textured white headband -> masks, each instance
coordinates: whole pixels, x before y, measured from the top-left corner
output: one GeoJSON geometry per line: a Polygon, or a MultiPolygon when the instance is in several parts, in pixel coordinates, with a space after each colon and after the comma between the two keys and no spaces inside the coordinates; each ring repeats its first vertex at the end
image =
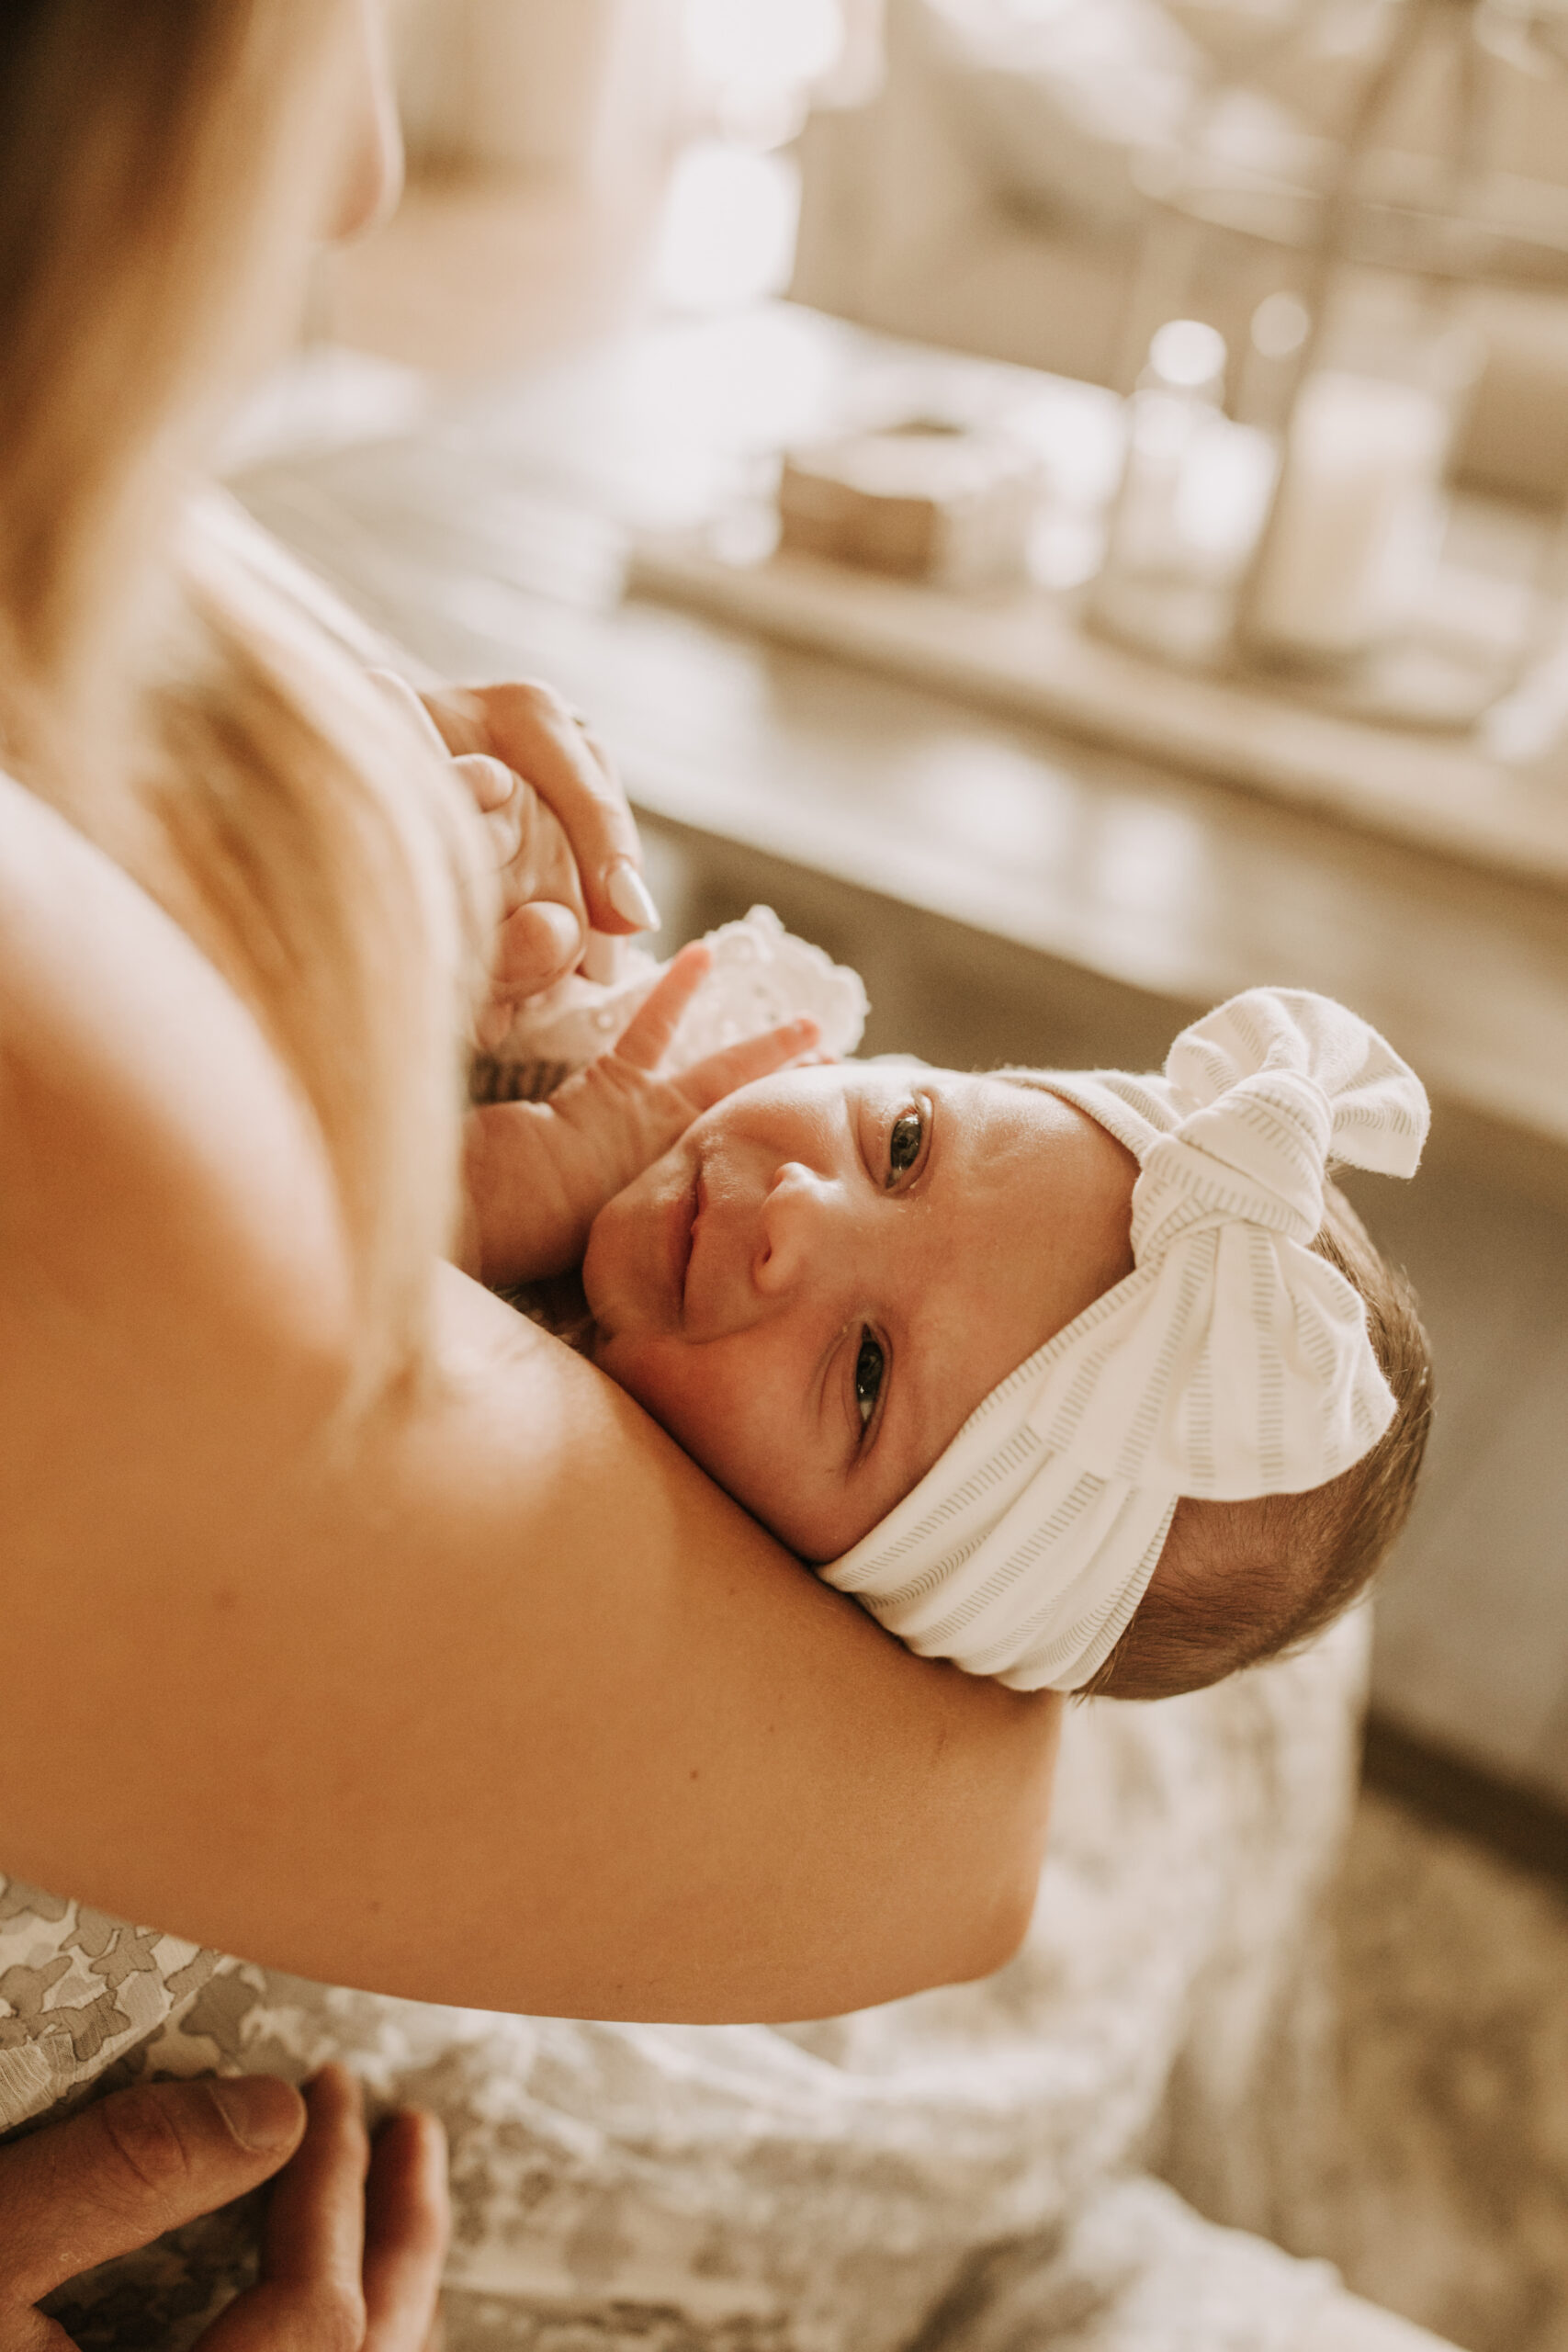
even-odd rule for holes
{"type": "Polygon", "coordinates": [[[1365,1022],[1331,1001],[1302,990],[1251,989],[1180,1033],[1162,1074],[1001,1072],[1072,1102],[1122,1142],[1140,1163],[1131,1217],[1134,1270],[991,1391],[924,1478],[865,1539],[819,1571],[913,1648],[1022,1689],[1082,1687],[1109,1656],[1147,1589],[1179,1497],[1237,1499],[1306,1490],[1332,1479],[1373,1448],[1395,1413],[1355,1288],[1310,1246],[1321,1225],[1330,1160],[1405,1178],[1416,1173],[1430,1115],[1420,1080],[1365,1022]]]}

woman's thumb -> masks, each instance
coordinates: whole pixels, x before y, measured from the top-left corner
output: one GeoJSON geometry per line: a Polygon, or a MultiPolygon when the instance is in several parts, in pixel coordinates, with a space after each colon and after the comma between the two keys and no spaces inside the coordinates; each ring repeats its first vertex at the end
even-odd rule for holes
{"type": "Polygon", "coordinates": [[[299,2093],[278,2078],[256,2076],[143,2085],[108,2096],[62,2124],[48,2126],[0,2151],[0,2208],[6,2225],[0,2246],[0,2301],[27,2305],[96,2264],[134,2249],[259,2185],[285,2164],[303,2135],[307,2110],[299,2093]]]}

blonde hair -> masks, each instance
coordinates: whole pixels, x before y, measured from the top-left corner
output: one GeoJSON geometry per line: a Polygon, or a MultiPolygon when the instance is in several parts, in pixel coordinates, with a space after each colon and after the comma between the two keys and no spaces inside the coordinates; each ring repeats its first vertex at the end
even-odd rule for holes
{"type": "Polygon", "coordinates": [[[230,392],[286,328],[336,161],[333,51],[351,19],[340,0],[11,0],[0,19],[0,763],[107,849],[182,922],[253,1009],[314,1111],[334,1170],[356,1282],[357,1396],[378,1395],[419,1363],[432,1261],[449,1241],[456,1215],[461,1050],[486,910],[476,826],[435,759],[310,613],[225,537],[193,526],[193,462],[230,392]]]}

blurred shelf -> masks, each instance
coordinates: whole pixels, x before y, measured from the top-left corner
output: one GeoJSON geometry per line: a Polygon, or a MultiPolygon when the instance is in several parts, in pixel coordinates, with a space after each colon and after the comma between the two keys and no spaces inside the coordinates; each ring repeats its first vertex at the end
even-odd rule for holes
{"type": "Polygon", "coordinates": [[[1034,588],[992,596],[956,594],[782,549],[759,561],[728,560],[704,531],[646,536],[636,548],[632,585],[642,594],[669,598],[787,642],[908,674],[964,699],[1022,716],[1453,856],[1568,888],[1568,776],[1549,782],[1519,775],[1469,739],[1370,724],[1321,709],[1249,679],[1212,677],[1139,655],[1082,626],[1074,599],[1034,588]]]}
{"type": "MultiPolygon", "coordinates": [[[[573,360],[439,401],[412,430],[253,464],[235,482],[245,502],[376,623],[433,669],[451,674],[538,672],[594,714],[641,807],[672,823],[758,851],[1171,1003],[1201,1006],[1263,979],[1319,988],[1356,1004],[1407,1054],[1442,1101],[1474,1124],[1481,1156],[1511,1158],[1529,1190],[1568,1199],[1568,927],[1551,865],[1520,848],[1513,874],[1455,856],[1462,819],[1451,810],[1444,850],[1346,824],[1328,754],[1319,750],[1316,783],[1284,801],[1227,788],[1194,742],[1153,709],[1133,708],[1139,754],[1098,748],[1045,710],[1006,718],[965,696],[953,635],[931,627],[919,662],[853,663],[856,595],[835,631],[814,618],[801,643],[771,642],[750,625],[744,585],[725,571],[700,613],[623,592],[629,545],[694,527],[733,497],[782,439],[811,431],[869,340],[840,323],[773,304],[734,319],[648,332],[573,360]]],[[[942,359],[943,382],[977,388],[1039,386],[1030,372],[942,359]]],[[[1407,799],[1442,801],[1440,746],[1408,751],[1407,799]]],[[[1064,408],[1107,400],[1089,387],[1058,386],[1064,408]]]]}
{"type": "Polygon", "coordinates": [[[1314,816],[956,706],[950,697],[651,602],[615,602],[614,534],[602,517],[580,514],[491,469],[482,449],[454,452],[418,435],[410,441],[266,467],[239,484],[254,512],[419,661],[447,675],[542,673],[593,715],[640,807],[670,822],[743,845],[1182,1005],[1203,1005],[1265,978],[1337,993],[1375,1020],[1449,1102],[1553,1147],[1568,1147],[1568,929],[1556,894],[1351,831],[1314,816]]]}

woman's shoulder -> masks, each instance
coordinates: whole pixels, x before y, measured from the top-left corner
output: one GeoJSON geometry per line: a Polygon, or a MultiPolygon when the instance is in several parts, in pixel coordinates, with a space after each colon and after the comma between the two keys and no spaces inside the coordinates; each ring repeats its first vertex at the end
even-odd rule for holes
{"type": "Polygon", "coordinates": [[[0,1308],[17,1312],[20,1295],[93,1297],[99,1314],[166,1315],[183,1296],[188,1309],[300,1317],[322,1338],[333,1317],[347,1315],[344,1262],[326,1154],[308,1107],[249,1010],[177,923],[111,858],[39,797],[0,774],[0,1308]]]}

